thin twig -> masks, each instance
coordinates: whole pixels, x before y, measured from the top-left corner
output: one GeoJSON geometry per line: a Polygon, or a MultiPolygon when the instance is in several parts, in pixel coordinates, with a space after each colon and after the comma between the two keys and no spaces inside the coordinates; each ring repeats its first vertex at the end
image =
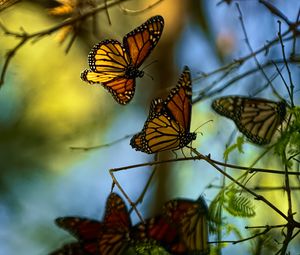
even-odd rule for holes
{"type": "Polygon", "coordinates": [[[250,194],[254,196],[256,200],[260,200],[270,207],[271,208],[278,214],[285,219],[288,220],[288,216],[283,213],[279,208],[275,206],[264,197],[255,193],[255,192],[246,187],[239,182],[226,172],[224,171],[220,168],[208,157],[201,154],[195,149],[191,147],[189,147],[199,158],[204,160],[212,166],[218,171],[237,185],[248,192],[250,194]]]}
{"type": "MultiPolygon", "coordinates": [[[[260,191],[262,192],[267,191],[265,192],[271,191],[275,191],[286,190],[286,187],[284,186],[273,186],[275,187],[267,186],[254,186],[256,187],[248,188],[255,191],[260,191]]],[[[220,185],[215,185],[211,184],[207,186],[208,189],[213,188],[217,189],[221,189],[223,187],[220,185]]],[[[300,187],[293,186],[289,189],[296,191],[300,191],[300,187]]],[[[243,190],[239,190],[238,192],[243,192],[243,190]]]]}
{"type": "Polygon", "coordinates": [[[238,240],[225,240],[214,242],[208,242],[211,243],[228,243],[235,244],[243,242],[248,241],[262,235],[264,235],[269,232],[269,231],[273,229],[271,227],[267,228],[263,231],[246,238],[238,240]]]}
{"type": "Polygon", "coordinates": [[[72,150],[82,150],[87,151],[91,150],[98,149],[106,147],[109,147],[122,141],[132,137],[134,135],[132,134],[128,134],[130,135],[125,135],[124,137],[117,139],[109,143],[93,146],[87,147],[78,147],[74,146],[68,147],[72,150]]]}
{"type": "MultiPolygon", "coordinates": [[[[134,203],[136,207],[139,203],[142,203],[145,195],[149,187],[154,176],[156,172],[156,168],[155,166],[151,173],[150,177],[148,179],[146,184],[137,200],[134,203]]],[[[133,208],[130,208],[129,212],[131,212],[133,208]]]]}
{"type": "Polygon", "coordinates": [[[249,50],[253,56],[254,59],[256,64],[261,71],[263,75],[267,81],[271,88],[273,92],[276,96],[282,100],[282,98],[278,92],[277,92],[269,78],[262,67],[257,58],[251,45],[249,40],[244,22],[242,13],[240,7],[238,3],[236,3],[237,8],[240,16],[239,17],[241,23],[243,34],[244,32],[245,40],[246,44],[249,50]]]}
{"type": "Polygon", "coordinates": [[[279,38],[282,50],[283,60],[284,58],[284,63],[287,69],[288,74],[290,83],[290,91],[291,99],[290,97],[291,102],[291,106],[294,107],[294,86],[292,78],[290,69],[288,63],[286,59],[285,52],[285,48],[282,40],[281,29],[281,22],[279,21],[278,20],[279,26],[278,38],[279,38]]]}
{"type": "MultiPolygon", "coordinates": [[[[146,163],[136,164],[123,167],[109,169],[113,172],[123,171],[125,170],[147,166],[151,166],[153,165],[169,163],[174,162],[193,160],[203,159],[204,156],[197,156],[193,157],[187,157],[171,159],[158,161],[154,161],[146,163]]],[[[247,171],[251,173],[253,172],[257,172],[273,174],[279,174],[284,175],[286,171],[267,169],[258,168],[239,166],[235,165],[221,162],[213,159],[209,156],[207,157],[210,157],[210,161],[217,165],[222,166],[228,167],[228,168],[241,170],[243,171],[247,171]]],[[[290,171],[288,175],[295,175],[299,177],[300,173],[290,171]]]]}
{"type": "MultiPolygon", "coordinates": [[[[209,98],[218,94],[222,92],[233,84],[243,79],[252,74],[253,74],[260,70],[259,69],[258,67],[255,67],[241,74],[234,77],[228,81],[223,84],[222,86],[211,91],[207,90],[206,88],[198,92],[198,96],[193,99],[193,104],[203,100],[204,99],[209,98]]],[[[278,59],[279,60],[275,60],[269,61],[262,65],[262,69],[263,68],[274,65],[273,64],[273,62],[278,63],[284,63],[284,60],[278,59]]],[[[292,61],[292,60],[289,62],[293,62],[297,63],[296,61],[292,61]]]]}
{"type": "Polygon", "coordinates": [[[22,46],[28,41],[32,39],[36,40],[41,38],[44,36],[49,35],[63,27],[71,25],[75,23],[80,20],[83,20],[91,16],[92,16],[98,12],[105,10],[110,7],[117,5],[123,2],[130,1],[128,0],[116,0],[110,2],[106,4],[103,4],[99,6],[77,16],[75,16],[62,22],[47,29],[42,30],[31,34],[25,33],[24,31],[18,32],[20,33],[9,31],[0,21],[0,28],[3,30],[6,35],[10,35],[21,39],[21,41],[11,50],[8,53],[1,71],[0,80],[0,89],[4,83],[5,77],[6,71],[7,73],[7,68],[9,63],[12,58],[20,48],[22,46]]]}
{"type": "Polygon", "coordinates": [[[133,209],[136,213],[140,220],[144,223],[144,220],[141,214],[137,208],[136,208],[135,204],[130,198],[122,187],[116,179],[112,171],[110,169],[109,172],[113,181],[112,187],[111,190],[112,192],[115,185],[116,185],[121,192],[125,197],[130,204],[131,208],[133,208],[133,209]]]}
{"type": "Polygon", "coordinates": [[[149,10],[154,7],[161,3],[164,0],[157,0],[157,1],[142,9],[138,10],[134,10],[128,9],[120,5],[120,8],[124,13],[133,15],[142,13],[149,10]]]}

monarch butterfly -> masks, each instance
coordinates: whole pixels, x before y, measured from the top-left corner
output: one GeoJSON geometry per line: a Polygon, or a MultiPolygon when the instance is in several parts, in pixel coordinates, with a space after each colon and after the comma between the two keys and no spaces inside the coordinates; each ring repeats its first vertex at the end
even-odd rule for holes
{"type": "Polygon", "coordinates": [[[195,253],[204,255],[205,254],[209,254],[208,237],[208,226],[207,219],[208,209],[206,204],[203,198],[199,196],[198,200],[179,199],[171,200],[164,205],[163,213],[167,216],[171,223],[175,224],[180,234],[181,241],[183,242],[186,247],[186,254],[195,253]]]}
{"type": "Polygon", "coordinates": [[[191,109],[192,86],[189,68],[186,65],[176,87],[172,89],[169,95],[165,101],[159,98],[152,101],[148,118],[145,123],[141,132],[133,136],[129,144],[135,149],[149,154],[167,150],[174,150],[182,148],[191,142],[191,141],[196,139],[196,133],[190,133],[191,109]]]}
{"type": "Polygon", "coordinates": [[[138,69],[159,41],[164,27],[164,20],[162,16],[157,15],[149,19],[143,24],[124,36],[123,41],[123,46],[118,40],[108,40],[102,41],[94,46],[88,56],[88,62],[91,70],[84,70],[81,74],[81,79],[91,84],[97,83],[101,83],[105,89],[109,91],[117,102],[121,104],[126,104],[133,98],[135,91],[135,78],[144,76],[144,72],[139,70],[138,69]]]}
{"type": "Polygon", "coordinates": [[[56,219],[56,224],[60,227],[68,231],[78,239],[78,242],[67,244],[50,255],[79,255],[83,254],[94,255],[118,255],[123,253],[127,249],[128,243],[128,234],[132,226],[132,224],[125,204],[121,197],[114,193],[111,193],[108,198],[106,204],[106,209],[104,219],[102,222],[85,218],[73,217],[62,217],[56,219]]]}
{"type": "Polygon", "coordinates": [[[286,112],[286,103],[282,101],[283,102],[276,102],[261,98],[251,98],[239,96],[226,96],[214,100],[212,104],[212,108],[218,113],[233,120],[238,128],[248,139],[254,143],[261,145],[267,144],[271,142],[272,137],[276,131],[278,126],[282,123],[285,118],[286,112]]]}

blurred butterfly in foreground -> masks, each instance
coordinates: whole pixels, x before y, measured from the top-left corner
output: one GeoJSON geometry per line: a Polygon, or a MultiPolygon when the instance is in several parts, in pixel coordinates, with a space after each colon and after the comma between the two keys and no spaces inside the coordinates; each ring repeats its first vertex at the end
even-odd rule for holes
{"type": "Polygon", "coordinates": [[[68,243],[58,250],[54,251],[51,255],[99,255],[97,254],[106,255],[122,254],[127,249],[128,243],[128,234],[132,226],[128,211],[124,202],[117,194],[111,193],[108,198],[106,204],[106,209],[104,219],[102,222],[90,219],[77,217],[62,217],[56,219],[56,224],[60,227],[70,232],[79,242],[68,243]]]}
{"type": "Polygon", "coordinates": [[[183,199],[176,199],[168,201],[164,206],[163,214],[167,216],[172,224],[177,226],[177,230],[179,231],[180,237],[181,242],[183,242],[185,246],[185,254],[209,254],[208,235],[208,209],[205,200],[200,196],[197,200],[183,199]]]}
{"type": "Polygon", "coordinates": [[[218,113],[233,120],[238,128],[248,139],[254,143],[261,145],[268,144],[271,140],[279,125],[284,121],[286,114],[286,103],[282,101],[283,102],[276,102],[261,98],[251,98],[239,96],[226,96],[214,100],[212,104],[212,108],[218,113]]]}
{"type": "Polygon", "coordinates": [[[161,214],[146,220],[145,223],[140,223],[134,226],[132,235],[136,239],[141,240],[154,240],[169,252],[174,255],[185,254],[203,254],[201,255],[209,254],[208,237],[207,210],[206,204],[202,197],[197,200],[181,199],[176,199],[168,201],[165,203],[161,214]]]}
{"type": "Polygon", "coordinates": [[[176,150],[184,147],[190,143],[191,141],[196,139],[196,133],[191,133],[190,130],[191,117],[192,97],[192,86],[189,68],[185,67],[176,87],[171,90],[166,100],[159,99],[154,99],[151,104],[148,119],[147,119],[141,132],[133,136],[130,142],[130,145],[137,150],[150,154],[168,150],[176,150]]]}
{"type": "Polygon", "coordinates": [[[123,41],[123,46],[118,40],[108,40],[102,41],[94,46],[88,56],[88,62],[91,70],[84,70],[81,74],[81,79],[91,84],[99,83],[110,92],[116,101],[121,104],[126,104],[133,98],[135,91],[135,78],[144,76],[144,72],[138,69],[154,48],[160,39],[164,25],[164,20],[162,16],[157,15],[149,19],[143,24],[124,36],[123,41]]]}

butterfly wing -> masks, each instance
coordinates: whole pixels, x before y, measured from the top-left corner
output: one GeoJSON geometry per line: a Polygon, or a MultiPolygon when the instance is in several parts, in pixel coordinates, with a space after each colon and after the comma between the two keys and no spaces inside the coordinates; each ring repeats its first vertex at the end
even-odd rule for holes
{"type": "Polygon", "coordinates": [[[90,70],[84,70],[81,74],[81,79],[91,84],[97,83],[101,83],[102,86],[109,91],[117,102],[121,104],[125,104],[129,102],[134,95],[135,89],[135,80],[131,77],[127,77],[128,66],[130,65],[130,59],[123,46],[118,41],[114,40],[107,40],[101,42],[94,46],[88,57],[88,61],[90,66],[90,70]]]}
{"type": "MultiPolygon", "coordinates": [[[[69,243],[64,245],[64,246],[59,249],[55,251],[50,253],[49,255],[91,255],[91,253],[89,253],[86,252],[82,247],[81,243],[77,242],[72,242],[74,243],[69,243]]],[[[92,254],[96,254],[94,253],[92,253],[92,254]]]]}
{"type": "Polygon", "coordinates": [[[161,36],[164,26],[164,20],[162,16],[157,15],[157,16],[152,17],[140,26],[135,29],[126,35],[123,39],[123,43],[124,47],[130,56],[131,60],[131,64],[137,69],[144,61],[154,48],[158,42],[161,36]]]}
{"type": "Polygon", "coordinates": [[[170,118],[165,110],[163,101],[160,99],[154,99],[151,104],[149,116],[144,125],[143,130],[139,133],[133,136],[130,142],[131,146],[137,150],[144,152],[149,154],[167,150],[172,150],[179,149],[181,145],[180,140],[178,137],[180,133],[182,133],[181,127],[178,124],[178,123],[170,118]]]}
{"type": "Polygon", "coordinates": [[[283,102],[276,102],[268,100],[261,98],[251,98],[235,96],[227,96],[229,97],[224,97],[214,100],[212,104],[212,108],[218,113],[233,120],[240,131],[250,140],[254,143],[261,145],[270,143],[273,136],[276,131],[278,126],[282,123],[285,118],[286,112],[286,104],[283,102]]]}
{"type": "Polygon", "coordinates": [[[191,116],[192,102],[192,87],[190,73],[189,69],[186,65],[178,81],[178,85],[172,89],[168,97],[165,102],[167,108],[171,113],[173,117],[180,125],[180,126],[184,128],[186,132],[190,131],[191,116]]]}
{"type": "Polygon", "coordinates": [[[147,219],[146,219],[144,223],[139,223],[133,227],[131,234],[131,240],[136,243],[143,242],[154,242],[173,254],[185,254],[186,251],[184,243],[180,242],[180,238],[179,233],[175,225],[171,224],[167,219],[167,218],[162,215],[160,215],[147,219]]]}
{"type": "Polygon", "coordinates": [[[197,201],[192,200],[182,199],[171,200],[167,202],[164,206],[164,213],[173,224],[178,226],[178,230],[180,233],[182,239],[186,246],[187,250],[191,252],[195,252],[203,254],[209,254],[208,237],[207,209],[207,205],[201,196],[197,201]]]}
{"type": "Polygon", "coordinates": [[[130,63],[130,59],[124,48],[121,43],[116,40],[105,40],[95,45],[91,51],[88,56],[88,61],[91,71],[99,74],[98,79],[92,80],[91,83],[104,83],[110,81],[115,78],[124,76],[127,68],[130,63]]]}
{"type": "Polygon", "coordinates": [[[81,248],[86,252],[90,253],[91,254],[96,254],[97,248],[97,244],[98,236],[104,229],[104,227],[102,223],[98,221],[85,218],[73,217],[60,217],[55,220],[56,224],[60,227],[68,231],[69,232],[80,241],[81,248]]]}
{"type": "Polygon", "coordinates": [[[110,255],[121,254],[127,249],[128,245],[128,237],[130,229],[132,226],[128,211],[124,202],[119,195],[115,193],[111,193],[107,201],[106,206],[106,210],[103,223],[105,227],[105,229],[102,234],[98,238],[98,247],[100,254],[105,255],[110,255]]]}

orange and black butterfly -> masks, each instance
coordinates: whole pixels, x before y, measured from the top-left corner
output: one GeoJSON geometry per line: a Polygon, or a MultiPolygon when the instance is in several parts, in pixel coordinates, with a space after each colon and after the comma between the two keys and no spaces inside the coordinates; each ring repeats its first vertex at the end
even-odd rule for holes
{"type": "Polygon", "coordinates": [[[185,67],[176,87],[172,89],[167,99],[166,100],[158,99],[154,99],[151,104],[149,115],[141,132],[133,136],[130,142],[131,146],[137,150],[150,154],[168,150],[176,150],[184,147],[190,143],[191,141],[196,139],[196,133],[191,133],[190,130],[191,117],[192,97],[192,86],[189,68],[185,67]]]}
{"type": "Polygon", "coordinates": [[[253,98],[238,96],[226,96],[214,100],[212,104],[212,108],[218,113],[233,120],[238,128],[248,139],[254,143],[261,145],[268,144],[271,140],[279,125],[284,121],[286,114],[286,108],[287,104],[284,102],[276,102],[261,98],[253,98]]]}
{"type": "Polygon", "coordinates": [[[64,245],[64,246],[50,255],[100,255],[120,255],[127,249],[128,245],[129,232],[132,226],[128,211],[124,202],[117,194],[111,193],[107,199],[106,208],[104,219],[102,222],[85,218],[73,217],[63,217],[56,219],[56,224],[60,227],[70,232],[78,241],[64,245]]]}
{"type": "Polygon", "coordinates": [[[123,46],[118,40],[105,40],[95,45],[89,54],[88,59],[90,70],[84,70],[81,74],[81,79],[92,84],[99,83],[110,92],[117,102],[121,104],[126,104],[133,98],[135,91],[135,78],[144,76],[144,72],[138,69],[159,41],[164,27],[164,18],[158,15],[151,18],[128,34],[123,39],[123,46]]]}
{"type": "Polygon", "coordinates": [[[177,199],[168,201],[164,206],[163,210],[163,214],[167,217],[170,223],[176,226],[179,233],[181,242],[185,248],[185,254],[209,254],[208,235],[208,224],[207,220],[208,216],[208,209],[203,197],[199,197],[197,200],[181,199],[177,199]]]}
{"type": "Polygon", "coordinates": [[[204,200],[201,196],[198,200],[180,199],[171,200],[166,202],[161,213],[160,214],[134,226],[131,235],[132,238],[141,242],[144,240],[155,242],[173,255],[194,254],[203,254],[201,255],[209,254],[208,238],[207,207],[204,200]]]}

